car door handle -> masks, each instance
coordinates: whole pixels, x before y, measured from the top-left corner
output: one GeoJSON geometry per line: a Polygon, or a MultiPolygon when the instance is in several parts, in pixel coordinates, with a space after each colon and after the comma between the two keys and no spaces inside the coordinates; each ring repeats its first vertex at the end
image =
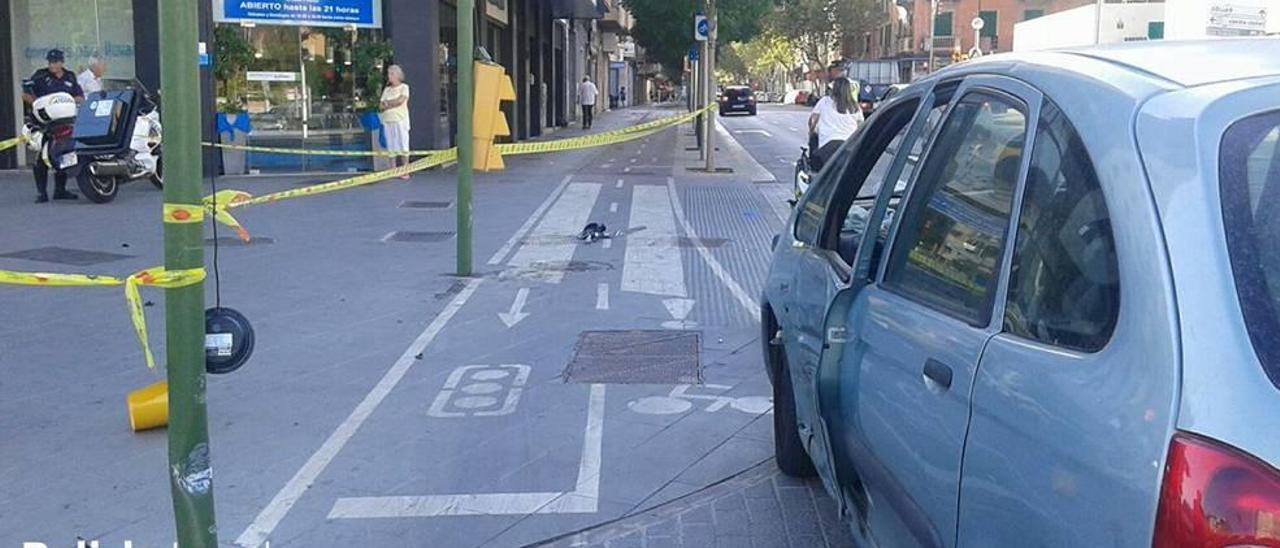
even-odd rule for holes
{"type": "Polygon", "coordinates": [[[924,366],[923,374],[926,380],[935,384],[944,390],[949,389],[952,383],[953,372],[951,367],[941,362],[934,359],[928,359],[924,366]]]}

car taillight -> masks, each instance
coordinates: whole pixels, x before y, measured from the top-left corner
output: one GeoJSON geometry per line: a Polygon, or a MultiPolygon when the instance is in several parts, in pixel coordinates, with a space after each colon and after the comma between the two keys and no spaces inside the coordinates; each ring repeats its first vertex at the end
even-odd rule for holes
{"type": "Polygon", "coordinates": [[[1236,449],[1198,437],[1179,433],[1171,441],[1161,492],[1153,540],[1153,548],[1194,547],[1280,547],[1280,471],[1236,449]]]}

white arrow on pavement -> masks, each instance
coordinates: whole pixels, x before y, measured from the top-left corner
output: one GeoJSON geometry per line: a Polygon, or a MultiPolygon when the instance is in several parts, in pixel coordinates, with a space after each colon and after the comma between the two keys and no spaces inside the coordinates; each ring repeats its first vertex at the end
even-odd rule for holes
{"type": "Polygon", "coordinates": [[[735,130],[734,133],[741,134],[756,134],[771,138],[772,136],[769,132],[763,129],[741,129],[739,130],[735,130]]]}
{"type": "Polygon", "coordinates": [[[671,321],[663,322],[662,327],[670,329],[687,329],[695,327],[696,323],[687,319],[693,308],[696,302],[695,300],[682,298],[663,299],[663,304],[673,319],[671,321]]]}
{"type": "Polygon", "coordinates": [[[512,327],[530,315],[530,314],[524,311],[528,296],[529,288],[519,288],[509,312],[505,313],[499,313],[498,315],[501,320],[508,328],[512,327]]]}

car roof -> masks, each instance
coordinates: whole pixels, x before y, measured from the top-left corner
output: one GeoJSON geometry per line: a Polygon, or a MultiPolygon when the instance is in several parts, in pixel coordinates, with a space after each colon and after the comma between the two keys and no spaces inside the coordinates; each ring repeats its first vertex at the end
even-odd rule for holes
{"type": "Polygon", "coordinates": [[[1104,61],[1185,87],[1190,87],[1234,80],[1280,75],[1280,38],[1239,38],[1178,41],[1145,41],[1086,48],[1053,50],[1062,54],[1082,56],[1104,61]]]}

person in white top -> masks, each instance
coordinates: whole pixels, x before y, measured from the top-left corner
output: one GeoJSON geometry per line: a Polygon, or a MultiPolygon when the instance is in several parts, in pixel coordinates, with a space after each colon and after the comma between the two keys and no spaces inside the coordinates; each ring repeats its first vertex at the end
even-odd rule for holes
{"type": "Polygon", "coordinates": [[[95,56],[90,59],[88,67],[77,76],[77,80],[85,95],[102,90],[102,78],[105,73],[107,66],[105,59],[95,56]]]}
{"type": "Polygon", "coordinates": [[[599,90],[589,77],[584,77],[582,82],[578,87],[578,93],[579,103],[582,109],[583,119],[583,129],[590,129],[593,122],[594,107],[598,98],[599,90]]]}
{"type": "Polygon", "coordinates": [[[814,108],[809,120],[810,132],[818,135],[818,149],[810,154],[810,165],[813,171],[819,171],[825,162],[846,139],[850,138],[864,119],[858,104],[852,98],[849,79],[837,78],[832,83],[828,95],[820,100],[814,108]]]}
{"type": "MultiPolygon", "coordinates": [[[[404,83],[404,71],[397,65],[390,65],[387,69],[387,85],[382,92],[380,106],[380,118],[387,151],[401,154],[396,159],[397,165],[409,165],[409,142],[410,120],[408,105],[410,94],[409,84],[404,83]]],[[[407,180],[411,177],[407,174],[400,177],[407,180]]]]}

